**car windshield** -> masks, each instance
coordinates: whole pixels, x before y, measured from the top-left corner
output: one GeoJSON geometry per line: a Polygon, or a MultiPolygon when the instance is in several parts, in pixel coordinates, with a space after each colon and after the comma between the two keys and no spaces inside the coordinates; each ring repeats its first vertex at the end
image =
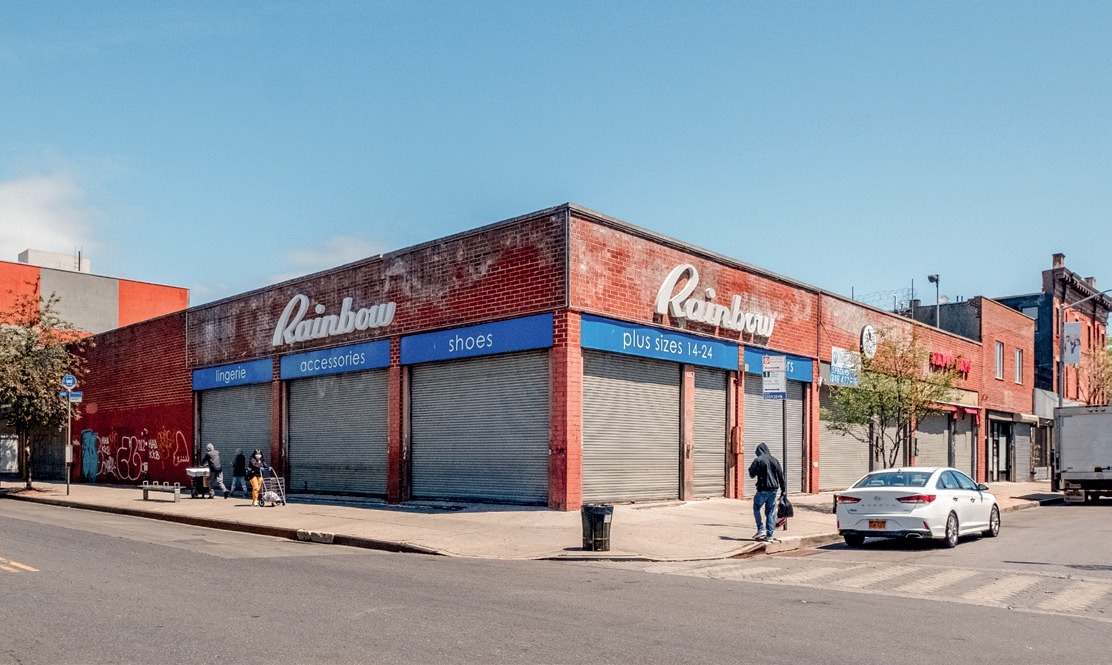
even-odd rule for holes
{"type": "Polygon", "coordinates": [[[881,487],[925,487],[931,475],[931,472],[897,471],[887,471],[871,474],[863,478],[852,487],[858,488],[881,487]]]}

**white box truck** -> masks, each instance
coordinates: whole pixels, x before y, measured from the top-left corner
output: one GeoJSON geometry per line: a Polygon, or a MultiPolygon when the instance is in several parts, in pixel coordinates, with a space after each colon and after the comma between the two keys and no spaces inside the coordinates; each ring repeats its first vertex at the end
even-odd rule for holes
{"type": "Polygon", "coordinates": [[[1061,489],[1067,502],[1091,502],[1102,496],[1112,496],[1112,406],[1075,406],[1055,409],[1055,422],[1054,489],[1061,489]]]}

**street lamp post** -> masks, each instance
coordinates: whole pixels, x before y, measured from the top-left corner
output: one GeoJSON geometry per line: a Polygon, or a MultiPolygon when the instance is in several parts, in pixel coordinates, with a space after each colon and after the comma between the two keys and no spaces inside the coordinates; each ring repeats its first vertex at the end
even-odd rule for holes
{"type": "Polygon", "coordinates": [[[936,284],[936,311],[935,324],[936,328],[940,328],[940,298],[939,294],[940,282],[938,274],[928,275],[928,282],[936,284]]]}

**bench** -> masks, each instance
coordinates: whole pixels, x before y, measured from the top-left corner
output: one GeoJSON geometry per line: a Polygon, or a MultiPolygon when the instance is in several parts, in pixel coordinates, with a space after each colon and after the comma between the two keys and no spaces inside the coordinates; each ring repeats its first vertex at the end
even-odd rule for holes
{"type": "Polygon", "coordinates": [[[149,500],[149,492],[153,491],[158,492],[165,492],[173,494],[173,501],[178,502],[180,498],[181,488],[180,483],[175,483],[171,485],[167,483],[160,485],[144,481],[142,488],[144,501],[149,500]]]}

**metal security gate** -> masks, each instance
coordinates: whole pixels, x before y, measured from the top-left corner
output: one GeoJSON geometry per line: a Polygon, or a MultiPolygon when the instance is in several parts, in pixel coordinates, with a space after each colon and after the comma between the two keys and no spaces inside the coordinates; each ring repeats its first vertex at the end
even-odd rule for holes
{"type": "Polygon", "coordinates": [[[383,369],[322,376],[288,381],[288,452],[289,486],[291,492],[358,494],[385,496],[387,480],[387,372],[383,369]]]}
{"type": "MultiPolygon", "coordinates": [[[[869,443],[858,439],[851,435],[832,431],[827,422],[822,421],[820,426],[819,484],[820,491],[843,489],[849,487],[869,471],[869,443]]],[[[831,389],[825,386],[820,389],[820,407],[827,409],[833,409],[833,401],[831,389]]]]}
{"type": "Polygon", "coordinates": [[[915,437],[917,448],[915,466],[932,467],[945,467],[949,465],[949,414],[930,414],[923,418],[918,425],[915,437]]]}
{"type": "Polygon", "coordinates": [[[212,443],[220,453],[226,486],[230,485],[236,448],[240,448],[247,457],[256,448],[261,450],[267,462],[273,464],[270,454],[271,435],[272,399],[271,384],[261,383],[199,392],[201,438],[198,444],[203,457],[207,443],[212,443]]]}
{"type": "Polygon", "coordinates": [[[1016,423],[1013,428],[1015,459],[1013,481],[1018,482],[1027,482],[1031,480],[1031,425],[1016,423]]]}
{"type": "Polygon", "coordinates": [[[695,367],[694,416],[694,448],[693,453],[694,497],[720,497],[725,495],[727,428],[727,373],[702,367],[695,367]]]}
{"type": "Polygon", "coordinates": [[[680,365],[656,360],[584,350],[582,474],[583,500],[587,502],[664,499],[679,499],[680,475],[680,365]]]}
{"type": "Polygon", "coordinates": [[[550,375],[548,351],[536,351],[413,365],[411,379],[411,455],[412,495],[416,498],[441,498],[482,500],[543,505],[548,503],[548,465],[550,406],[550,375]]]}
{"type": "Polygon", "coordinates": [[[19,465],[18,454],[18,437],[14,434],[0,433],[0,473],[14,473],[18,472],[19,465]]]}
{"type": "Polygon", "coordinates": [[[967,416],[955,421],[954,440],[954,467],[962,471],[971,477],[975,479],[973,467],[973,419],[967,416]]]}
{"type": "Polygon", "coordinates": [[[746,496],[751,496],[755,491],[755,480],[748,475],[748,467],[756,457],[756,448],[761,443],[765,443],[774,457],[778,459],[783,467],[788,492],[799,492],[802,488],[802,448],[804,441],[804,383],[787,380],[787,400],[768,400],[763,398],[761,376],[749,374],[745,378],[744,456],[744,468],[739,471],[744,478],[743,489],[746,496]],[[786,455],[783,446],[785,431],[785,407],[787,418],[787,448],[786,455]]]}

